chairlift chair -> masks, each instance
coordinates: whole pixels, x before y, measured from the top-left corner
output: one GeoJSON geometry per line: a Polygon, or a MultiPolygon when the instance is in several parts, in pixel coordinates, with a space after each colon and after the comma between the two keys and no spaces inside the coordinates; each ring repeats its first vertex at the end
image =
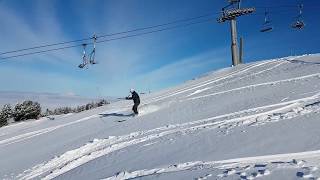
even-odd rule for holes
{"type": "Polygon", "coordinates": [[[261,29],[260,28],[260,32],[271,32],[273,30],[273,26],[271,21],[269,20],[268,13],[269,12],[265,11],[265,17],[264,22],[261,29]]]}
{"type": "Polygon", "coordinates": [[[95,35],[92,37],[93,41],[93,49],[89,55],[89,58],[87,57],[86,52],[86,48],[87,44],[86,43],[82,44],[83,48],[82,63],[77,67],[82,68],[83,68],[87,66],[89,64],[97,64],[97,62],[95,60],[96,46],[97,36],[95,35]]]}
{"type": "Polygon", "coordinates": [[[303,8],[303,4],[299,5],[299,13],[297,17],[296,16],[296,21],[293,23],[291,27],[295,29],[303,29],[305,25],[304,21],[303,20],[302,16],[303,10],[302,12],[303,8]]]}
{"type": "Polygon", "coordinates": [[[86,48],[87,44],[84,43],[83,45],[82,43],[83,49],[82,63],[77,67],[82,68],[83,68],[88,64],[88,60],[86,56],[86,48]]]}
{"type": "Polygon", "coordinates": [[[95,60],[95,49],[93,49],[93,50],[90,54],[89,60],[90,64],[97,64],[97,62],[95,60]]]}
{"type": "Polygon", "coordinates": [[[292,28],[297,29],[303,29],[305,25],[306,24],[302,21],[304,20],[298,20],[292,24],[292,28]]]}
{"type": "Polygon", "coordinates": [[[92,36],[93,42],[93,49],[91,53],[90,54],[89,60],[90,64],[97,64],[97,62],[95,60],[95,55],[96,49],[95,51],[96,47],[97,36],[94,34],[93,38],[92,36]]]}
{"type": "Polygon", "coordinates": [[[273,30],[273,26],[271,22],[272,21],[267,21],[262,25],[262,29],[261,27],[260,32],[271,32],[273,30]]]}

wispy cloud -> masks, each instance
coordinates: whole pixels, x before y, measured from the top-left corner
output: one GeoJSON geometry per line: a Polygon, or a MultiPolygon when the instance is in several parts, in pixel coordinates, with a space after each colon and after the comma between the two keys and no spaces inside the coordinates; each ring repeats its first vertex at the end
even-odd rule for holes
{"type": "Polygon", "coordinates": [[[214,49],[195,55],[195,56],[179,60],[170,64],[165,65],[153,71],[146,74],[139,76],[131,82],[132,85],[135,84],[143,90],[163,88],[167,87],[171,85],[175,85],[179,82],[189,80],[198,76],[203,72],[211,71],[220,67],[220,68],[228,64],[226,55],[226,48],[221,48],[219,49],[214,49]]]}
{"type": "MultiPolygon", "coordinates": [[[[0,68],[3,82],[10,82],[3,77],[10,76],[16,83],[0,90],[18,90],[52,92],[58,92],[62,93],[69,92],[79,93],[85,95],[96,94],[95,89],[99,88],[104,95],[117,95],[125,93],[129,87],[136,87],[142,89],[156,89],[165,87],[194,77],[201,73],[226,65],[220,60],[224,58],[224,49],[216,49],[201,53],[199,49],[188,55],[180,56],[174,56],[179,50],[181,55],[188,50],[180,48],[181,43],[192,43],[193,36],[184,31],[180,33],[176,31],[170,33],[162,33],[103,43],[97,45],[96,59],[100,64],[81,70],[77,66],[81,61],[82,47],[77,48],[14,59],[12,64],[8,63],[0,68]],[[177,34],[183,34],[177,38],[177,34]],[[191,55],[196,54],[192,57],[187,57],[191,55]]],[[[0,33],[3,37],[0,46],[0,52],[44,44],[83,38],[94,33],[107,34],[155,24],[154,18],[145,17],[143,13],[138,14],[131,1],[129,4],[118,1],[112,4],[108,1],[68,1],[68,6],[73,7],[67,16],[75,19],[69,22],[60,15],[62,8],[56,3],[60,1],[32,1],[32,10],[27,14],[19,13],[17,9],[0,3],[0,22],[2,26],[0,33]],[[74,33],[67,33],[69,29],[77,29],[74,33]]],[[[160,15],[155,18],[164,23],[169,20],[161,21],[160,15]]],[[[90,46],[86,49],[90,52],[90,46]]]]}
{"type": "Polygon", "coordinates": [[[96,88],[90,83],[92,82],[85,81],[71,77],[66,76],[58,73],[50,73],[46,72],[46,73],[35,71],[29,70],[24,68],[14,67],[2,67],[1,65],[0,70],[1,71],[0,82],[2,83],[1,90],[12,91],[23,91],[44,92],[65,93],[69,92],[73,92],[77,94],[90,95],[90,94],[85,92],[93,92],[96,88]]]}
{"type": "MultiPolygon", "coordinates": [[[[53,1],[36,1],[30,14],[34,14],[34,17],[29,19],[16,12],[18,11],[5,6],[0,6],[0,16],[2,17],[0,21],[3,26],[0,30],[0,34],[2,35],[2,43],[0,45],[1,52],[19,49],[51,43],[59,42],[68,39],[64,34],[59,22],[57,19],[53,1]]],[[[70,63],[74,56],[79,56],[76,51],[72,50],[61,53],[55,53],[31,56],[24,56],[23,58],[9,59],[12,60],[23,59],[23,61],[44,61],[48,63],[59,63],[59,61],[65,63],[70,63]]],[[[30,51],[25,51],[20,53],[26,53],[30,51]]],[[[2,56],[10,56],[10,54],[2,56]]]]}

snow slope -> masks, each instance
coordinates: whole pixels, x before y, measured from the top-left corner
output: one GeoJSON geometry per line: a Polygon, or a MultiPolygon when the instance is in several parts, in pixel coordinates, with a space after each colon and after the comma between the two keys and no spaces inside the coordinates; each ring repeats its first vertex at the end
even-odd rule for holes
{"type": "Polygon", "coordinates": [[[143,95],[139,116],[131,117],[132,101],[121,101],[89,111],[58,117],[54,120],[41,119],[37,121],[14,124],[0,129],[0,179],[129,179],[133,178],[144,179],[289,179],[320,179],[320,92],[319,88],[320,78],[320,54],[315,54],[261,61],[216,71],[176,87],[148,95],[143,95]]]}

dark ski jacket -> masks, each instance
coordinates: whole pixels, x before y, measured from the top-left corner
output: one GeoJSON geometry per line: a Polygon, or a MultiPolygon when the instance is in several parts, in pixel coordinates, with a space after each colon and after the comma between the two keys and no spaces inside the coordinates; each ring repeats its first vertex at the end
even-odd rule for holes
{"type": "Polygon", "coordinates": [[[130,97],[125,98],[129,100],[130,99],[132,99],[134,103],[135,104],[140,104],[140,98],[138,94],[134,91],[132,92],[132,96],[130,97]]]}

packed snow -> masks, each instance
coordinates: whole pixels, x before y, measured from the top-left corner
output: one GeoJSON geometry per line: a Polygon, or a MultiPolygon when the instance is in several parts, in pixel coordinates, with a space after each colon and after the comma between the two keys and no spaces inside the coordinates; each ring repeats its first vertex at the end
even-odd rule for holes
{"type": "Polygon", "coordinates": [[[141,103],[138,116],[132,116],[132,101],[118,101],[102,107],[79,113],[57,116],[53,121],[47,118],[15,124],[0,128],[0,179],[104,179],[108,180],[131,179],[254,179],[320,179],[320,69],[320,54],[313,54],[275,59],[245,64],[212,72],[176,87],[141,96],[141,103]]]}

